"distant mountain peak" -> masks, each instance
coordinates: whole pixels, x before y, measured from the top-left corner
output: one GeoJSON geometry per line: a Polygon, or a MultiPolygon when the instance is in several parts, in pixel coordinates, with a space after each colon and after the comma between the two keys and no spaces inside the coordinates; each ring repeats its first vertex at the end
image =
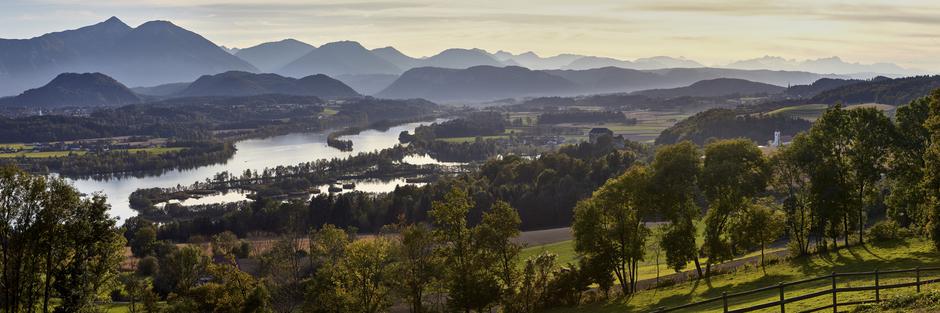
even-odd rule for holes
{"type": "Polygon", "coordinates": [[[307,45],[307,44],[301,41],[291,38],[287,38],[279,41],[277,42],[281,43],[300,44],[307,45]]]}
{"type": "Polygon", "coordinates": [[[112,16],[103,22],[105,24],[122,24],[126,25],[124,22],[117,17],[116,16],[112,16]]]}
{"type": "Polygon", "coordinates": [[[340,41],[332,42],[322,45],[319,49],[364,49],[366,48],[356,41],[343,40],[345,41],[340,41]]]}
{"type": "Polygon", "coordinates": [[[163,20],[155,20],[153,21],[148,21],[138,26],[136,29],[140,30],[155,29],[176,28],[180,27],[169,21],[163,20]]]}
{"type": "Polygon", "coordinates": [[[523,57],[530,57],[539,58],[541,57],[537,54],[531,51],[526,51],[528,52],[523,53],[518,56],[523,57]]]}
{"type": "Polygon", "coordinates": [[[757,69],[803,71],[818,73],[853,74],[866,73],[903,75],[922,74],[922,71],[907,69],[892,63],[881,63],[865,64],[858,62],[847,62],[838,56],[804,60],[788,59],[778,56],[770,56],[766,55],[759,58],[750,59],[733,62],[725,66],[726,68],[747,69],[757,69]]]}
{"type": "Polygon", "coordinates": [[[325,44],[280,68],[277,72],[287,76],[296,77],[304,77],[319,73],[333,76],[363,74],[396,74],[402,72],[399,67],[379,56],[364,47],[359,43],[354,41],[338,41],[325,44]]]}

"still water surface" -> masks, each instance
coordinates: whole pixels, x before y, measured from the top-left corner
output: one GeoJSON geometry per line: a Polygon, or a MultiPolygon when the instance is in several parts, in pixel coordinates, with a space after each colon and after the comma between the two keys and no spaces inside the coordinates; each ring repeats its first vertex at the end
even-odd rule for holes
{"type": "MultiPolygon", "coordinates": [[[[259,171],[266,167],[293,165],[320,159],[341,158],[360,153],[390,148],[398,144],[398,136],[401,131],[412,131],[420,125],[430,124],[431,122],[405,124],[393,127],[385,131],[371,130],[364,131],[357,135],[346,136],[342,138],[354,141],[353,151],[344,152],[326,145],[327,133],[297,133],[260,139],[250,139],[236,142],[235,146],[237,150],[233,157],[224,163],[185,170],[173,170],[159,175],[139,178],[135,177],[112,178],[107,180],[85,179],[70,180],[79,191],[89,194],[99,191],[106,196],[112,207],[110,214],[122,220],[136,215],[135,211],[129,208],[128,196],[134,191],[141,188],[186,186],[198,181],[203,181],[222,171],[226,171],[238,175],[248,169],[259,171]]],[[[357,186],[357,190],[384,192],[393,190],[396,184],[403,184],[404,180],[399,179],[386,182],[371,182],[357,186]]],[[[223,201],[237,200],[245,196],[237,193],[231,193],[215,197],[201,198],[192,203],[202,204],[223,201]]],[[[423,156],[410,158],[415,162],[426,164],[436,162],[431,158],[423,156]]]]}

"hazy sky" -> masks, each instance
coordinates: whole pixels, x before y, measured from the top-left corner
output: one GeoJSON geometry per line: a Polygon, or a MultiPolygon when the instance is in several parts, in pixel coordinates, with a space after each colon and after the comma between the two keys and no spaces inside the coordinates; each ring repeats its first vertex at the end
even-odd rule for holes
{"type": "Polygon", "coordinates": [[[932,71],[940,70],[940,0],[851,1],[802,0],[798,1],[626,0],[392,0],[388,1],[242,0],[0,0],[0,38],[28,38],[52,31],[79,27],[117,16],[133,27],[152,19],[168,20],[203,35],[220,45],[242,47],[285,38],[294,38],[316,45],[339,40],[355,40],[370,48],[392,45],[413,56],[426,56],[450,47],[481,48],[493,51],[502,49],[517,53],[531,50],[544,56],[565,53],[589,54],[628,59],[660,55],[683,56],[711,65],[742,59],[771,55],[802,59],[838,55],[847,61],[864,63],[889,62],[932,71]]]}

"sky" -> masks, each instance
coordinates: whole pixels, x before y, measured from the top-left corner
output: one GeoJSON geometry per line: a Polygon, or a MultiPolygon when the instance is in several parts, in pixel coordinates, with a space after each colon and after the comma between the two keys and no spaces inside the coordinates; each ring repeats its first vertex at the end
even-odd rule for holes
{"type": "Polygon", "coordinates": [[[149,20],[167,20],[200,34],[220,45],[231,47],[247,47],[264,42],[293,38],[318,46],[331,41],[354,40],[369,48],[392,46],[411,56],[427,56],[448,48],[481,48],[492,52],[504,50],[516,53],[533,51],[543,56],[572,53],[631,59],[663,55],[693,59],[708,65],[722,65],[732,61],[769,55],[795,59],[810,59],[838,56],[847,61],[864,63],[891,62],[907,67],[940,72],[940,11],[940,0],[851,1],[818,0],[776,1],[657,0],[653,1],[613,0],[390,0],[386,1],[254,0],[0,0],[0,38],[29,38],[49,32],[86,26],[115,15],[133,27],[149,20]]]}

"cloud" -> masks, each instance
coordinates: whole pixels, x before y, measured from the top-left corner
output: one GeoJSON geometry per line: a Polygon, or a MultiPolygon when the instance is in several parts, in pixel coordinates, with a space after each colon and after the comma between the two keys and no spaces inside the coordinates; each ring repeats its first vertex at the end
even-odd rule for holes
{"type": "Polygon", "coordinates": [[[115,15],[134,25],[153,19],[169,20],[227,46],[244,46],[285,38],[294,38],[315,44],[346,39],[362,41],[367,46],[392,46],[421,55],[428,55],[448,47],[477,47],[495,50],[534,51],[541,54],[573,52],[630,59],[652,55],[685,55],[703,62],[752,57],[767,54],[799,58],[814,58],[837,51],[843,57],[864,62],[895,61],[940,67],[940,61],[930,61],[940,50],[932,34],[940,33],[940,4],[934,0],[895,0],[889,3],[882,0],[658,0],[479,0],[471,1],[435,0],[97,0],[0,0],[0,37],[25,38],[51,31],[81,27],[115,15]]]}

